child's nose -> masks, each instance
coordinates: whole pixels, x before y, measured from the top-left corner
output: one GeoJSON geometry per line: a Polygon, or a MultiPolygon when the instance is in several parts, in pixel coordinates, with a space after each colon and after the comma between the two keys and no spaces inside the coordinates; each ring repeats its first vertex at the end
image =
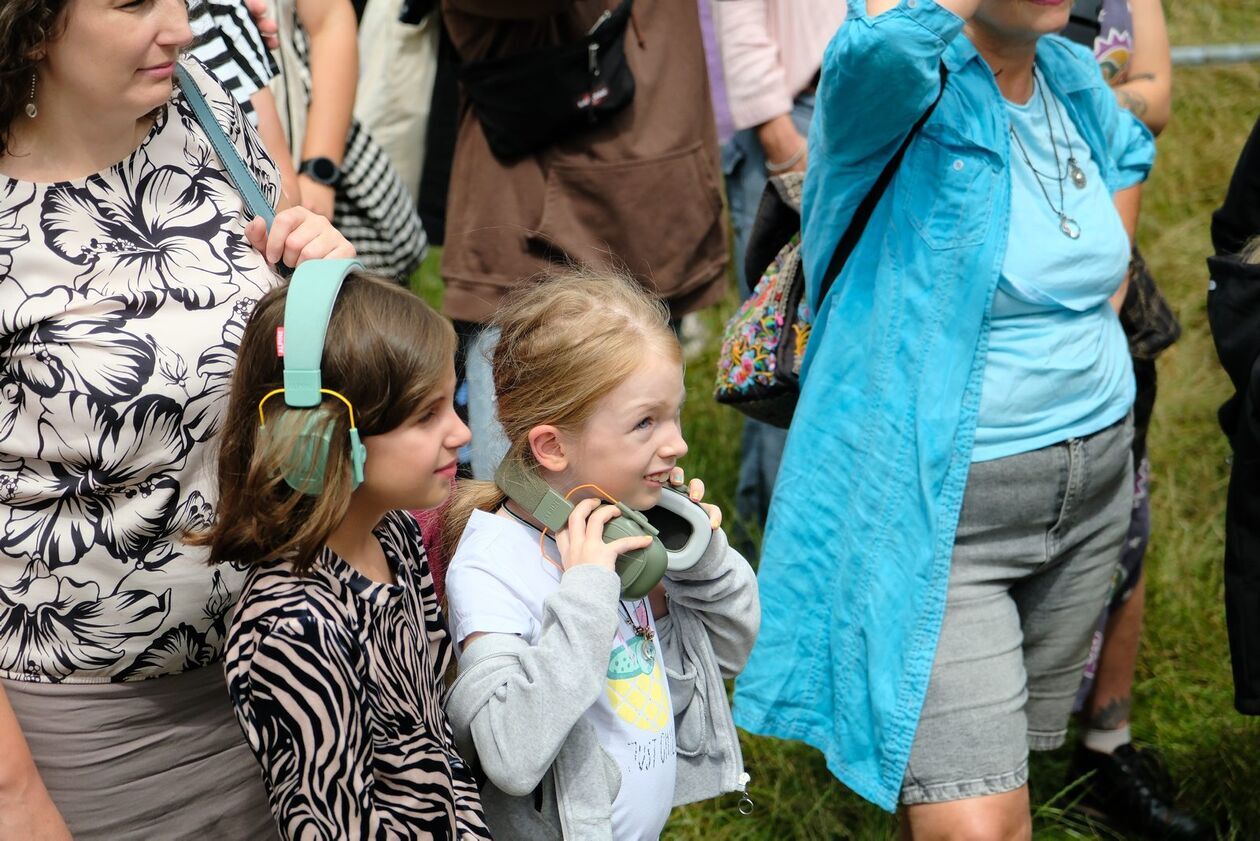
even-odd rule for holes
{"type": "Polygon", "coordinates": [[[469,427],[456,415],[452,411],[453,422],[453,426],[448,434],[446,444],[448,449],[456,450],[468,443],[471,438],[471,433],[469,427]]]}
{"type": "Polygon", "coordinates": [[[681,425],[675,421],[670,436],[661,448],[661,456],[677,459],[683,458],[687,453],[689,449],[687,444],[682,435],[681,425]]]}

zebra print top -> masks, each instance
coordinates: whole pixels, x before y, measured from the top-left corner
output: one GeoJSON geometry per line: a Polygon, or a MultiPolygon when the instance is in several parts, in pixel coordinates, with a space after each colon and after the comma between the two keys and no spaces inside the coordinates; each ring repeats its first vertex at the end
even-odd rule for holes
{"type": "Polygon", "coordinates": [[[286,564],[253,567],[248,577],[227,639],[226,668],[230,694],[246,739],[261,764],[273,813],[283,837],[309,839],[384,838],[490,839],[471,769],[459,758],[442,708],[443,678],[453,656],[415,520],[404,512],[391,512],[375,530],[398,583],[380,584],[361,575],[326,547],[319,564],[303,579],[286,564]]]}

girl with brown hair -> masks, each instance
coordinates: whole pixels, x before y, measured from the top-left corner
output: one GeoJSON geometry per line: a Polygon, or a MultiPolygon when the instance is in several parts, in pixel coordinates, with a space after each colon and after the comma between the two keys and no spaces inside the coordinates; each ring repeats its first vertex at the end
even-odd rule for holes
{"type": "MultiPolygon", "coordinates": [[[[293,381],[281,358],[287,294],[311,294],[300,271],[290,286],[261,300],[243,336],[218,462],[222,503],[214,527],[198,539],[211,547],[211,561],[247,566],[249,571],[227,640],[226,670],[237,718],[262,769],[273,813],[283,837],[402,837],[487,838],[475,782],[457,753],[440,704],[441,682],[453,656],[415,521],[404,509],[434,507],[445,499],[455,467],[455,453],[468,439],[468,430],[452,411],[454,332],[448,323],[414,295],[382,279],[352,272],[344,280],[328,323],[320,370],[323,402],[314,408],[291,408],[293,381]],[[308,434],[318,427],[329,443],[322,471],[304,455],[308,434]]],[[[298,345],[290,313],[290,355],[298,345]]]]}

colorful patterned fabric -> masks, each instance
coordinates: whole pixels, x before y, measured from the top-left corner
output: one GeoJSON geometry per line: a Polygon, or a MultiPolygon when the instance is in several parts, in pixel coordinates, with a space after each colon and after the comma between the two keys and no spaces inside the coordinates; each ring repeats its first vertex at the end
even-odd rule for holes
{"type": "MultiPolygon", "coordinates": [[[[794,391],[809,333],[812,316],[803,294],[803,279],[800,275],[800,235],[798,231],[781,250],[762,276],[753,292],[727,324],[719,356],[715,396],[719,402],[733,405],[753,417],[775,424],[783,396],[794,391]],[[780,347],[786,339],[791,348],[780,347]]],[[[794,400],[788,407],[784,426],[794,400]]]]}
{"type": "Polygon", "coordinates": [[[1129,62],[1133,52],[1132,14],[1127,0],[1104,0],[1099,20],[1101,28],[1094,44],[1094,54],[1106,80],[1111,84],[1125,81],[1129,62]]]}

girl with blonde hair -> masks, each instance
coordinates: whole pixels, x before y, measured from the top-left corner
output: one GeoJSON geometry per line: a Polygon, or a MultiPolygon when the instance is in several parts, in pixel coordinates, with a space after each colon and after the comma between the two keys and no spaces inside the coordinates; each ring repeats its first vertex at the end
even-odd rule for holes
{"type": "MultiPolygon", "coordinates": [[[[446,581],[452,638],[460,649],[460,670],[446,708],[464,754],[475,752],[488,784],[481,790],[488,823],[496,838],[579,837],[586,839],[657,838],[673,806],[745,788],[742,757],[722,681],[741,670],[760,624],[755,578],[746,560],[728,547],[717,508],[708,506],[708,547],[689,569],[670,571],[643,599],[625,595],[615,568],[618,554],[644,549],[652,538],[632,535],[605,543],[605,524],[657,506],[667,486],[683,484],[678,461],[688,452],[679,423],[684,394],[682,357],[664,306],[622,276],[576,272],[517,291],[493,319],[501,334],[491,363],[500,420],[510,445],[495,482],[463,484],[447,517],[446,537],[455,547],[446,581]],[[525,504],[503,492],[508,474],[525,475],[577,503],[555,534],[525,504]]],[[[688,496],[699,503],[704,484],[692,479],[688,496]]]]}

